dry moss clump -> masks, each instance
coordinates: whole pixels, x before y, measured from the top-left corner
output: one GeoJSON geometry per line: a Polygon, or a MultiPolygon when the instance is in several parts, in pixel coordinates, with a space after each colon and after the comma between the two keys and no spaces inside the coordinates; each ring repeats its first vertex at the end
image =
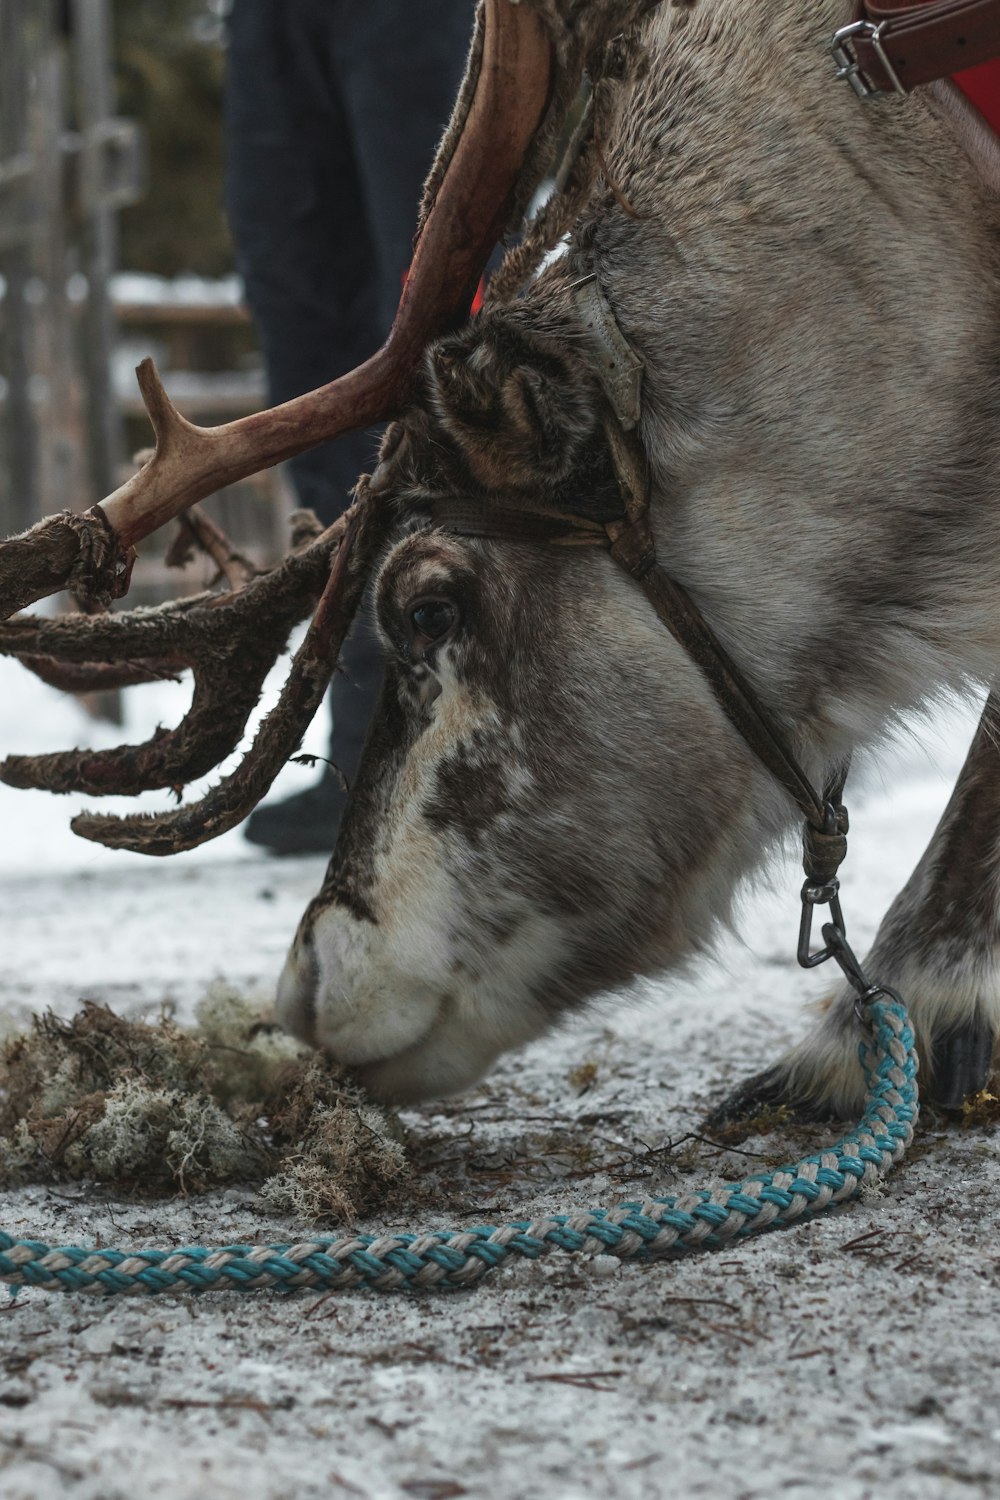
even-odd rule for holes
{"type": "Polygon", "coordinates": [[[231,1183],[256,1185],[264,1209],[313,1222],[340,1222],[362,1212],[403,1176],[406,1164],[397,1124],[337,1069],[270,1027],[239,995],[217,987],[199,1006],[196,1026],[189,1031],[165,1017],[154,1023],[129,1020],[89,1001],[68,1021],[48,1013],[0,1045],[0,1187],[90,1178],[128,1194],[194,1193],[231,1183]]]}
{"type": "Polygon", "coordinates": [[[963,1101],[962,1112],[962,1125],[968,1128],[1000,1124],[1000,1075],[995,1075],[984,1088],[975,1095],[969,1096],[963,1101]]]}

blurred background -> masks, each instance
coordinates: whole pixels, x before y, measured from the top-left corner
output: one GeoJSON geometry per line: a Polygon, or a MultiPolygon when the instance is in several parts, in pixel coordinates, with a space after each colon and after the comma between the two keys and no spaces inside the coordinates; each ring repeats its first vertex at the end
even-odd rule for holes
{"type": "MultiPolygon", "coordinates": [[[[0,0],[0,535],[21,530],[43,514],[69,506],[81,510],[115,488],[132,469],[131,455],[151,439],[132,370],[140,358],[151,353],[174,400],[191,420],[209,424],[241,416],[264,405],[265,382],[250,321],[242,305],[223,205],[223,33],[228,0],[0,0]]],[[[282,553],[288,501],[273,470],[213,498],[209,507],[239,544],[262,564],[282,553]]],[[[178,591],[180,579],[162,567],[165,540],[152,538],[139,562],[129,603],[150,602],[178,591]]]]}

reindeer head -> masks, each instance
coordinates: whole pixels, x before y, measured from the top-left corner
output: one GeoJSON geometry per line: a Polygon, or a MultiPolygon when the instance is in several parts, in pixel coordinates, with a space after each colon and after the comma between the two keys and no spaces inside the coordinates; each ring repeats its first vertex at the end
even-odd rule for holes
{"type": "Polygon", "coordinates": [[[416,1099],[462,1087],[478,1077],[500,1052],[538,1033],[559,1013],[595,993],[690,954],[706,933],[706,894],[719,838],[740,798],[746,771],[697,672],[659,623],[642,592],[602,551],[519,540],[458,536],[434,522],[441,509],[479,514],[501,501],[506,518],[531,505],[617,515],[622,505],[603,434],[600,393],[554,276],[524,305],[483,313],[473,328],[430,349],[421,399],[387,434],[374,487],[402,516],[374,579],[374,612],[389,658],[383,692],[326,880],[301,923],[280,984],[278,1015],[288,1028],[360,1070],[371,1091],[394,1100],[416,1099]],[[715,829],[705,827],[701,810],[707,794],[720,812],[715,829]],[[702,797],[689,795],[696,769],[702,797]]]}

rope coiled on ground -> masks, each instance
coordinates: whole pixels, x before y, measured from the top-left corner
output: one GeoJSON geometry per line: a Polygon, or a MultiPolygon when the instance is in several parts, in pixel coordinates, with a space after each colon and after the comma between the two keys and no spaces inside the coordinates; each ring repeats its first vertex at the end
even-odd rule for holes
{"type": "Polygon", "coordinates": [[[912,1139],[918,1108],[914,1033],[905,1009],[899,1001],[875,1000],[870,1008],[871,1037],[860,1049],[867,1087],[865,1111],[857,1127],[832,1147],[779,1170],[709,1190],[623,1203],[609,1210],[587,1210],[492,1226],[411,1234],[318,1237],[298,1244],[135,1250],[58,1248],[0,1233],[0,1283],[66,1292],[159,1293],[178,1290],[345,1289],[363,1286],[378,1290],[469,1287],[513,1256],[535,1260],[556,1249],[575,1254],[605,1254],[642,1259],[723,1245],[769,1228],[787,1225],[852,1198],[882,1177],[901,1159],[912,1139]]]}

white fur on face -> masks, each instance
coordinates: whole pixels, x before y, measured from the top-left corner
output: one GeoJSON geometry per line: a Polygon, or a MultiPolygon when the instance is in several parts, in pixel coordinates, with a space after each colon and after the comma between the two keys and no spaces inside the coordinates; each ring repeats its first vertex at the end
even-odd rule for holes
{"type": "MultiPolygon", "coordinates": [[[[502,944],[483,938],[481,924],[469,908],[467,888],[472,861],[470,848],[460,831],[432,829],[422,812],[433,790],[437,765],[476,729],[503,733],[494,705],[474,702],[445,660],[437,667],[442,689],[434,704],[432,723],[407,758],[379,838],[372,893],[375,922],[364,920],[335,902],[321,909],[295,941],[279,985],[278,1018],[288,1029],[317,1044],[337,1060],[357,1067],[370,1092],[398,1103],[453,1092],[478,1080],[501,1052],[539,1034],[548,1021],[535,997],[565,960],[568,938],[562,924],[535,911],[512,891],[512,875],[501,866],[490,868],[488,892],[480,882],[477,897],[489,909],[502,913],[507,933],[502,944]]],[[[513,799],[531,787],[530,773],[514,759],[502,772],[513,799]]]]}
{"type": "MultiPolygon", "coordinates": [[[[556,925],[538,917],[527,917],[487,976],[475,974],[450,957],[457,951],[447,937],[418,973],[406,936],[415,930],[405,911],[400,921],[377,926],[354,917],[342,907],[330,906],[315,920],[311,944],[315,960],[315,1029],[311,1039],[337,1060],[356,1067],[373,1095],[401,1103],[454,1092],[475,1083],[502,1052],[541,1033],[547,1018],[532,997],[548,973],[558,966],[562,946],[556,925]]],[[[295,995],[290,988],[279,1003],[279,1018],[287,1025],[295,995]]],[[[294,960],[290,959],[285,974],[294,973],[294,960]]]]}

